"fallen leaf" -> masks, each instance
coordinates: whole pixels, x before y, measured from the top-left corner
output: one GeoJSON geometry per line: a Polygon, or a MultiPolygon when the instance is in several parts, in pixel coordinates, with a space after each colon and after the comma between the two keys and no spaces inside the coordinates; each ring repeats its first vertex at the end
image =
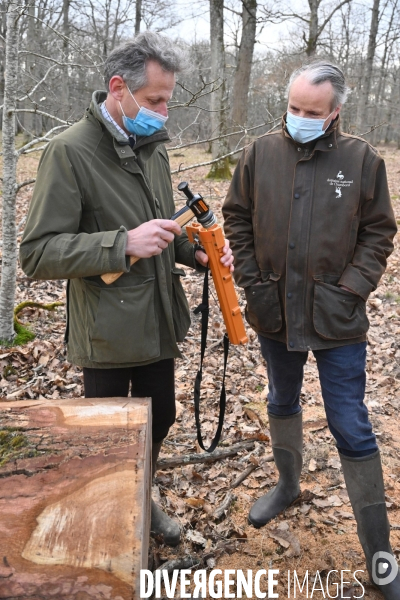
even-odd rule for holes
{"type": "Polygon", "coordinates": [[[310,461],[308,468],[309,471],[312,472],[316,471],[317,467],[317,463],[315,459],[313,457],[310,461]]]}

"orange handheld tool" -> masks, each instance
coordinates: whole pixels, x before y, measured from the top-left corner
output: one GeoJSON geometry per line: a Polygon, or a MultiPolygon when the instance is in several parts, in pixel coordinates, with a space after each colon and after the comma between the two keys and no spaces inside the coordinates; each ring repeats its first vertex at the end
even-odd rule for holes
{"type": "MultiPolygon", "coordinates": [[[[212,211],[209,208],[200,195],[190,195],[185,206],[169,218],[175,221],[182,227],[195,217],[206,227],[216,222],[212,211]]],[[[101,275],[101,279],[108,285],[112,284],[115,281],[124,273],[120,272],[115,272],[113,273],[106,273],[101,275]]],[[[141,259],[137,258],[139,257],[131,256],[130,261],[131,266],[141,259]]]]}
{"type": "MultiPolygon", "coordinates": [[[[223,248],[225,245],[225,240],[221,226],[217,224],[214,218],[212,224],[210,220],[205,224],[194,223],[186,227],[189,240],[193,243],[200,243],[209,258],[209,265],[218,297],[226,328],[229,339],[232,344],[238,345],[247,343],[248,339],[246,333],[243,320],[229,267],[224,266],[220,260],[223,255],[223,248]]],[[[182,182],[178,187],[189,199],[193,197],[200,199],[200,195],[194,196],[190,190],[186,182],[182,182]]]]}

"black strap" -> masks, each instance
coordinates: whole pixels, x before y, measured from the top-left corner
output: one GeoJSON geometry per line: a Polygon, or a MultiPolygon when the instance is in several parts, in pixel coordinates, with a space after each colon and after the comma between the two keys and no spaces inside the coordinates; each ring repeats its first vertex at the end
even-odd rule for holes
{"type": "Polygon", "coordinates": [[[208,450],[204,446],[201,433],[200,414],[200,390],[202,378],[202,371],[204,355],[206,347],[208,326],[209,308],[209,297],[208,274],[207,268],[204,279],[202,302],[194,311],[194,314],[201,312],[201,354],[200,367],[197,373],[194,388],[195,417],[197,432],[197,439],[201,448],[207,452],[213,452],[217,446],[221,436],[226,405],[225,377],[227,361],[229,349],[229,339],[226,332],[223,339],[224,353],[224,367],[222,385],[220,397],[219,416],[218,428],[214,438],[208,450]]]}

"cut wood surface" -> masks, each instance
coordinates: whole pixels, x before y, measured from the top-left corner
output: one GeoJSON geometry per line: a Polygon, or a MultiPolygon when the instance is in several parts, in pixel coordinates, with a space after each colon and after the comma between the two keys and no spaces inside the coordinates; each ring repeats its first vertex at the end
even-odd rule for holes
{"type": "Polygon", "coordinates": [[[41,401],[41,400],[9,402],[0,404],[0,430],[5,435],[12,434],[11,441],[18,438],[18,452],[0,467],[0,599],[61,600],[139,600],[139,569],[147,567],[149,526],[151,455],[151,405],[149,399],[114,398],[80,399],[41,401]]]}

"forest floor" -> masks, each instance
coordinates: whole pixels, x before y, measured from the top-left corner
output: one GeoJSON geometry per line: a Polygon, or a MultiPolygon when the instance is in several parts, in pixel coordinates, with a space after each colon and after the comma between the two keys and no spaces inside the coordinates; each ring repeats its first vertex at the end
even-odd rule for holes
{"type": "MultiPolygon", "coordinates": [[[[202,568],[235,569],[277,569],[279,597],[317,598],[336,597],[339,572],[344,571],[345,597],[361,597],[361,590],[352,574],[358,570],[357,578],[363,584],[367,600],[377,600],[383,597],[370,586],[334,442],[327,427],[315,361],[311,354],[305,369],[305,379],[301,398],[304,415],[305,450],[300,499],[283,514],[259,531],[248,525],[247,516],[250,505],[276,483],[277,472],[271,459],[266,403],[267,375],[255,334],[248,328],[249,343],[244,347],[231,347],[227,377],[227,410],[221,448],[248,440],[254,440],[254,449],[241,451],[236,456],[206,464],[185,465],[159,470],[153,492],[168,512],[178,518],[183,529],[183,541],[177,549],[166,548],[159,539],[152,542],[150,562],[153,569],[167,561],[191,556],[202,568]],[[309,578],[308,592],[293,592],[293,570],[302,582],[307,570],[309,578]],[[216,517],[216,510],[225,502],[227,507],[222,516],[216,517]],[[333,570],[338,571],[338,578],[331,575],[327,584],[327,574],[333,570]],[[247,477],[237,486],[236,479],[246,473],[247,477]],[[288,592],[288,571],[292,588],[288,592]]],[[[382,454],[393,550],[400,559],[400,448],[398,411],[400,406],[400,251],[398,243],[381,283],[367,303],[370,322],[366,402],[382,454]]],[[[61,307],[52,313],[39,309],[26,309],[21,318],[32,326],[37,338],[24,346],[0,349],[0,400],[37,399],[78,397],[83,394],[81,370],[67,362],[64,343],[65,309],[61,307]]],[[[170,458],[200,452],[196,439],[193,400],[193,385],[199,362],[200,344],[200,322],[194,315],[191,328],[181,347],[183,358],[176,362],[177,419],[163,447],[161,458],[170,458]]],[[[219,392],[222,375],[222,353],[223,321],[213,293],[208,346],[202,386],[202,428],[204,437],[211,441],[217,426],[219,392]]],[[[230,182],[213,182],[205,178],[209,167],[201,167],[173,177],[174,190],[181,180],[188,180],[192,190],[202,194],[221,222],[220,209],[230,182]]],[[[29,300],[45,303],[65,300],[65,281],[31,281],[19,269],[17,284],[17,302],[29,300]]],[[[400,224],[400,151],[390,147],[379,147],[386,162],[393,205],[400,224]]],[[[183,282],[192,310],[200,303],[203,277],[187,268],[183,282]]],[[[198,149],[171,152],[172,169],[209,160],[209,155],[198,149]]],[[[33,154],[19,159],[19,181],[34,176],[39,158],[33,154]]],[[[18,195],[18,221],[21,231],[33,188],[28,185],[18,195]]],[[[0,444],[0,459],[29,456],[30,447],[18,447],[6,458],[0,444]]],[[[176,191],[177,206],[182,206],[185,199],[176,191]]],[[[244,307],[244,296],[239,289],[240,304],[244,307]]]]}

